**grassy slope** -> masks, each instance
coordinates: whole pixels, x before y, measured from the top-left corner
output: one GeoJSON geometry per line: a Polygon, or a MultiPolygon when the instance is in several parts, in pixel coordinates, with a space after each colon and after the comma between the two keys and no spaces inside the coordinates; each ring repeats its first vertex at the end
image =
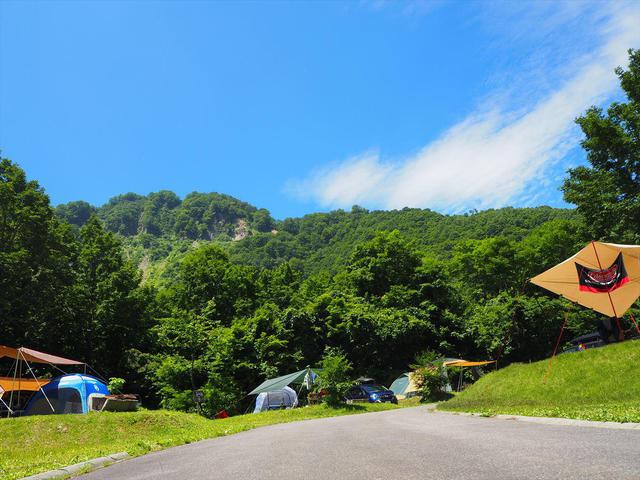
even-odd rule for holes
{"type": "Polygon", "coordinates": [[[443,410],[480,412],[490,414],[512,414],[574,418],[605,421],[640,422],[640,341],[630,341],[577,353],[563,354],[556,357],[546,384],[542,382],[549,360],[528,364],[515,364],[487,375],[459,395],[439,406],[443,410]]]}
{"type": "Polygon", "coordinates": [[[144,411],[129,413],[92,413],[88,415],[69,415],[39,416],[0,420],[0,479],[13,479],[65,466],[109,454],[125,451],[132,455],[140,455],[150,451],[238,432],[266,425],[318,418],[399,408],[390,404],[363,404],[334,409],[323,406],[315,406],[289,410],[243,415],[221,420],[208,420],[198,415],[164,411],[144,411]]]}

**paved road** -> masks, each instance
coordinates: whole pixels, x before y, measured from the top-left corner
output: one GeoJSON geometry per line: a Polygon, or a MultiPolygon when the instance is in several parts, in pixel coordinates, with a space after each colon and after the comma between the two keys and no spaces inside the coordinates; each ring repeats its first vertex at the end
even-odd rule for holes
{"type": "Polygon", "coordinates": [[[169,449],[120,463],[81,477],[85,479],[195,479],[287,480],[424,479],[478,480],[547,479],[640,479],[640,431],[537,424],[501,419],[461,416],[429,412],[423,407],[277,425],[169,449]]]}

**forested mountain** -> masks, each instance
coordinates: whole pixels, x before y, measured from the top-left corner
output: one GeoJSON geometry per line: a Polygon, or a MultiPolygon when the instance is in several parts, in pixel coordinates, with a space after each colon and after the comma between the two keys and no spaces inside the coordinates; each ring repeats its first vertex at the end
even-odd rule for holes
{"type": "Polygon", "coordinates": [[[576,218],[575,210],[545,207],[529,208],[506,208],[479,212],[475,211],[460,215],[443,215],[427,209],[406,209],[389,211],[369,211],[356,205],[349,211],[340,210],[275,221],[265,208],[260,209],[227,195],[216,193],[190,193],[183,201],[171,191],[159,191],[146,196],[130,193],[116,196],[103,206],[97,208],[83,201],[79,201],[58,205],[55,210],[59,218],[81,228],[94,212],[104,223],[106,230],[122,235],[132,257],[138,261],[158,261],[176,251],[183,252],[205,241],[215,241],[228,251],[234,262],[270,269],[287,261],[305,276],[325,270],[334,273],[346,264],[354,245],[373,238],[377,232],[397,230],[422,250],[444,258],[450,257],[453,247],[462,240],[477,239],[500,236],[513,240],[520,240],[537,227],[551,220],[568,220],[576,218]]]}
{"type": "Polygon", "coordinates": [[[143,234],[149,234],[157,236],[173,236],[186,239],[199,240],[229,239],[243,235],[243,223],[251,223],[255,231],[270,231],[274,222],[266,209],[260,209],[227,195],[216,193],[202,193],[194,192],[186,196],[183,201],[174,192],[163,190],[145,196],[130,192],[112,198],[104,205],[97,208],[82,200],[56,206],[56,213],[60,218],[78,227],[83,225],[94,212],[102,220],[109,231],[128,237],[143,234]]]}
{"type": "Polygon", "coordinates": [[[500,360],[498,365],[541,359],[550,354],[566,313],[567,337],[595,330],[595,315],[528,283],[528,279],[573,254],[589,240],[640,243],[640,51],[632,51],[629,71],[617,70],[628,101],[614,104],[606,111],[591,108],[580,120],[589,165],[570,170],[564,184],[565,199],[578,207],[574,210],[509,208],[449,216],[418,209],[368,212],[360,207],[274,222],[268,212],[226,195],[193,193],[182,199],[165,190],[145,196],[129,193],[114,198],[98,208],[81,201],[52,208],[44,189],[11,160],[0,160],[0,344],[23,345],[86,361],[106,375],[125,377],[129,390],[142,394],[145,405],[195,411],[192,390],[205,392],[204,414],[211,415],[223,408],[235,411],[248,391],[268,377],[319,364],[325,352],[343,351],[357,375],[370,375],[385,383],[407,369],[421,352],[430,351],[436,355],[500,360]]]}

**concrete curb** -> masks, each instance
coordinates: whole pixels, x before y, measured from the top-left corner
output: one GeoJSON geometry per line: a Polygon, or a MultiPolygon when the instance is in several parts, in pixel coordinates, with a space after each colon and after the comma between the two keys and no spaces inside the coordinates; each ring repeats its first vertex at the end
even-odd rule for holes
{"type": "Polygon", "coordinates": [[[479,417],[495,418],[505,420],[512,420],[524,422],[551,425],[588,427],[593,428],[602,428],[628,430],[640,430],[640,423],[626,423],[603,421],[593,421],[553,417],[537,417],[514,415],[499,414],[495,415],[488,415],[480,413],[468,412],[452,412],[436,410],[430,410],[434,413],[456,415],[479,417]]]}
{"type": "Polygon", "coordinates": [[[63,478],[88,471],[114,463],[127,459],[130,455],[126,452],[121,452],[97,458],[72,465],[55,470],[53,470],[22,478],[21,480],[47,480],[63,478]]]}

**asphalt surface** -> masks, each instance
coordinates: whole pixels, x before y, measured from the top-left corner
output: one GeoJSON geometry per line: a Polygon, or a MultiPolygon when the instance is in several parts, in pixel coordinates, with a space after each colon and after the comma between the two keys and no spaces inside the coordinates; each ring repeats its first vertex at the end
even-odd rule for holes
{"type": "Polygon", "coordinates": [[[462,416],[430,412],[422,407],[404,409],[276,425],[169,449],[122,462],[80,477],[84,479],[189,479],[304,480],[405,479],[497,480],[516,479],[640,479],[640,431],[527,423],[513,420],[462,416]]]}

